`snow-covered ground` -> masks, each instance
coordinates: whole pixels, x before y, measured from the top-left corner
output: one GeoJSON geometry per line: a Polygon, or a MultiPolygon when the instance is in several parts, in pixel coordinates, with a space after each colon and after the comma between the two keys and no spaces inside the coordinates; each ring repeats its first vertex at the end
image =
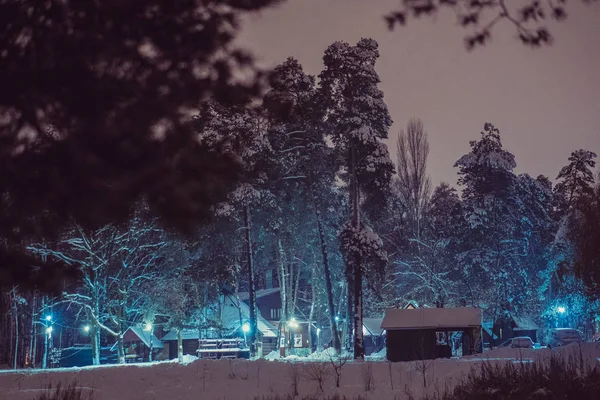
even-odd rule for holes
{"type": "Polygon", "coordinates": [[[327,352],[318,353],[306,358],[296,356],[280,361],[273,352],[268,358],[255,361],[241,360],[199,360],[188,356],[184,363],[164,362],[43,370],[0,371],[0,400],[29,400],[34,398],[50,384],[54,386],[61,381],[66,384],[76,380],[79,387],[95,391],[95,400],[142,400],[165,399],[169,400],[206,399],[236,400],[275,395],[294,395],[294,382],[298,382],[297,389],[300,396],[320,393],[319,385],[314,376],[324,370],[325,380],[323,386],[325,395],[339,394],[353,397],[360,395],[375,399],[405,399],[408,391],[418,398],[426,390],[431,391],[451,387],[473,368],[477,368],[483,361],[496,362],[528,362],[547,359],[553,354],[567,356],[582,357],[588,365],[594,365],[600,361],[600,343],[587,343],[580,346],[572,345],[559,349],[521,349],[502,348],[486,352],[482,355],[422,362],[389,363],[375,356],[364,362],[348,362],[342,367],[340,387],[336,389],[334,368],[327,352]],[[368,376],[372,376],[370,388],[365,387],[368,376]],[[423,369],[425,373],[426,389],[423,384],[423,369]]]}

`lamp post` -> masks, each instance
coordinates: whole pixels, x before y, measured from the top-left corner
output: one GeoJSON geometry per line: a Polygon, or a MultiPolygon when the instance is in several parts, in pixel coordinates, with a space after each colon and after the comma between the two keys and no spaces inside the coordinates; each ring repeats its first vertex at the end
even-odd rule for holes
{"type": "Polygon", "coordinates": [[[44,351],[43,355],[42,364],[42,369],[46,369],[48,365],[47,360],[49,347],[52,345],[51,340],[51,336],[53,328],[52,325],[52,316],[47,314],[43,320],[42,324],[44,325],[45,329],[44,351]]]}
{"type": "Polygon", "coordinates": [[[289,329],[289,343],[290,353],[291,355],[291,351],[294,345],[293,335],[294,329],[298,327],[298,324],[295,318],[293,316],[288,323],[289,329]]]}
{"type": "Polygon", "coordinates": [[[562,327],[559,325],[564,324],[564,316],[566,312],[566,308],[563,306],[558,306],[557,309],[558,315],[559,315],[557,319],[557,328],[562,327]]]}
{"type": "Polygon", "coordinates": [[[319,351],[321,350],[321,346],[320,339],[321,328],[317,328],[316,332],[317,340],[317,351],[319,351]]]}
{"type": "Polygon", "coordinates": [[[150,342],[149,361],[150,362],[154,361],[153,360],[153,324],[149,323],[148,322],[145,326],[144,330],[150,333],[149,342],[150,342]]]}
{"type": "Polygon", "coordinates": [[[279,340],[280,356],[281,358],[285,358],[286,354],[285,355],[286,336],[287,332],[286,334],[285,322],[281,322],[283,323],[280,323],[280,335],[279,340]]]}

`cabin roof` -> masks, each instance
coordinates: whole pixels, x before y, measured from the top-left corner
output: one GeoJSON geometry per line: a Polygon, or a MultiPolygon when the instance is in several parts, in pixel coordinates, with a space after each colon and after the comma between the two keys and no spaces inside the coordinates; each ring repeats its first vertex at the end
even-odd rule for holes
{"type": "Polygon", "coordinates": [[[386,309],[383,320],[381,324],[381,329],[392,330],[425,329],[442,329],[457,328],[480,327],[481,323],[482,313],[479,308],[459,307],[455,308],[430,308],[408,309],[386,309]]]}
{"type": "Polygon", "coordinates": [[[147,347],[152,347],[155,349],[160,349],[164,348],[162,341],[157,338],[153,333],[145,331],[140,327],[134,326],[129,328],[124,334],[124,337],[127,336],[127,331],[130,331],[142,341],[147,347]]]}
{"type": "Polygon", "coordinates": [[[379,336],[383,334],[385,330],[381,328],[382,320],[384,319],[380,318],[363,318],[363,325],[366,331],[366,336],[379,336]]]}
{"type": "MultiPolygon", "coordinates": [[[[281,289],[277,287],[275,288],[256,290],[255,292],[256,299],[267,296],[274,293],[278,293],[281,289]]],[[[238,292],[237,294],[240,300],[245,301],[249,300],[249,292],[238,292]]]]}

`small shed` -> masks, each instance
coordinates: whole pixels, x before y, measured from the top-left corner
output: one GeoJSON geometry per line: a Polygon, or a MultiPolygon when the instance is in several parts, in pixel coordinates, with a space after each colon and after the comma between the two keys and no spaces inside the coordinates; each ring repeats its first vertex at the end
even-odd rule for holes
{"type": "MultiPolygon", "coordinates": [[[[200,337],[198,329],[182,329],[182,343],[183,355],[190,355],[197,356],[197,351],[199,347],[199,339],[200,337]]],[[[160,339],[168,346],[168,359],[175,359],[178,357],[177,350],[178,334],[177,330],[173,329],[160,339]]]]}
{"type": "Polygon", "coordinates": [[[533,342],[538,342],[537,333],[539,329],[538,324],[530,317],[526,315],[514,315],[513,313],[512,318],[514,322],[513,333],[513,337],[522,336],[526,336],[531,338],[533,342]]]}
{"type": "Polygon", "coordinates": [[[141,327],[135,326],[127,329],[123,335],[123,339],[126,355],[126,360],[135,361],[149,361],[149,354],[152,350],[153,359],[156,359],[157,354],[161,352],[164,347],[163,342],[156,337],[153,333],[143,330],[141,327]]]}
{"type": "Polygon", "coordinates": [[[451,343],[439,343],[440,336],[450,337],[449,332],[462,332],[462,355],[469,355],[482,352],[481,330],[482,322],[482,314],[479,308],[458,307],[456,308],[430,308],[408,309],[386,309],[381,326],[386,332],[386,347],[388,360],[394,362],[437,358],[451,356],[451,343]]]}

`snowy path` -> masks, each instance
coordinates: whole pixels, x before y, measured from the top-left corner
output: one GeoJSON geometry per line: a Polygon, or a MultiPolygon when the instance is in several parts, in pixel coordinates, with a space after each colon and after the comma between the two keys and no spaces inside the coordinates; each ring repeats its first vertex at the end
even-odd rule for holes
{"type": "MultiPolygon", "coordinates": [[[[199,360],[186,364],[166,362],[63,369],[6,371],[0,371],[0,400],[30,400],[50,384],[77,382],[80,387],[94,390],[96,400],[150,400],[225,399],[230,400],[247,399],[278,394],[283,396],[292,395],[296,373],[299,395],[311,395],[319,393],[319,384],[308,375],[311,362],[293,361],[199,360]]],[[[335,387],[334,374],[331,362],[327,361],[324,369],[327,375],[324,386],[325,395],[337,393],[353,397],[359,395],[374,399],[404,399],[408,391],[417,396],[423,393],[422,362],[389,363],[382,361],[358,363],[348,363],[342,368],[340,389],[335,387]],[[365,390],[365,376],[369,376],[369,368],[372,372],[373,382],[371,390],[365,390]]],[[[588,343],[580,348],[576,345],[554,351],[549,349],[533,350],[499,349],[487,352],[482,356],[465,357],[460,359],[443,359],[426,362],[426,373],[427,389],[432,391],[454,386],[472,367],[476,367],[484,361],[495,362],[526,362],[549,358],[553,353],[584,358],[589,365],[595,365],[600,357],[600,344],[588,343]]]]}

